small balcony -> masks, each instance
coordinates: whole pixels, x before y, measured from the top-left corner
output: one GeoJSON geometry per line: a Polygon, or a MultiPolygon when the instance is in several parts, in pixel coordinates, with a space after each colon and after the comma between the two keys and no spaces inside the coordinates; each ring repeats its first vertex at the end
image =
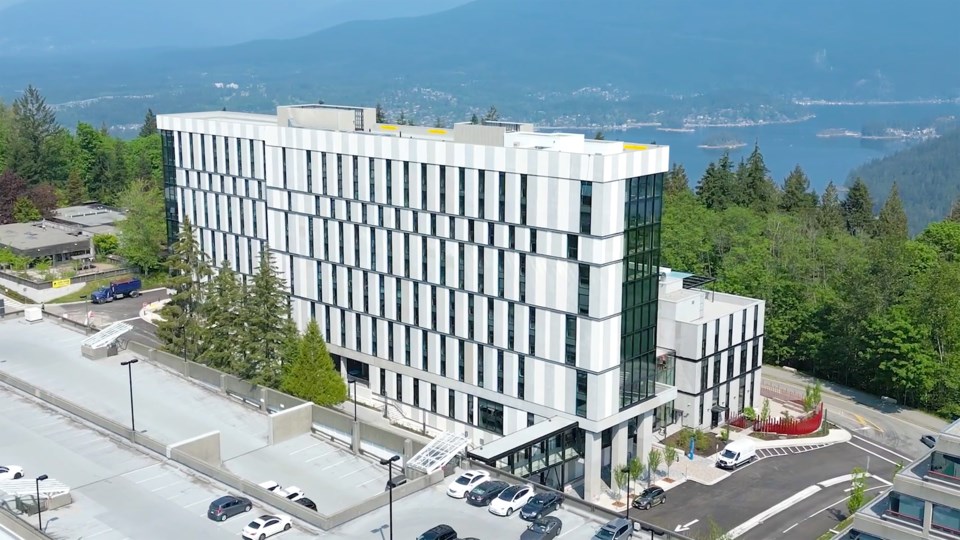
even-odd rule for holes
{"type": "Polygon", "coordinates": [[[908,469],[909,473],[924,481],[933,484],[938,484],[946,488],[953,490],[960,489],[960,466],[958,466],[958,458],[934,451],[927,459],[922,460],[912,467],[908,469]]]}

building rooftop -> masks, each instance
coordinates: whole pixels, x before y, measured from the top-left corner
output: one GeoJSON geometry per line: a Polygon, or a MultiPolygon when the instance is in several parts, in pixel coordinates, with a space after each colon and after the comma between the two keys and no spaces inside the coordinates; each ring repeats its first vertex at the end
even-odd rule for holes
{"type": "Polygon", "coordinates": [[[651,144],[637,144],[611,140],[596,140],[586,137],[583,133],[537,132],[533,124],[507,121],[481,121],[480,125],[467,122],[457,123],[451,128],[393,124],[376,122],[376,108],[319,104],[298,105],[278,106],[276,115],[233,112],[223,111],[180,113],[165,116],[188,120],[235,122],[267,126],[347,132],[359,132],[384,136],[444,141],[460,143],[543,150],[594,155],[610,155],[659,148],[651,144]]]}
{"type": "Polygon", "coordinates": [[[960,418],[957,418],[954,422],[947,426],[943,431],[943,433],[957,437],[960,437],[960,418]]]}
{"type": "Polygon", "coordinates": [[[692,274],[661,267],[661,274],[659,296],[660,301],[675,303],[694,302],[699,303],[699,315],[696,319],[683,321],[693,323],[701,321],[710,321],[742,310],[746,307],[759,302],[757,299],[707,290],[701,288],[696,283],[706,283],[713,280],[706,278],[701,278],[692,274]]]}
{"type": "MultiPolygon", "coordinates": [[[[37,252],[54,247],[64,246],[69,247],[73,246],[78,251],[89,247],[89,237],[78,232],[72,234],[67,229],[48,222],[37,222],[35,223],[16,223],[4,225],[0,225],[0,247],[9,248],[23,255],[29,256],[32,252],[37,252]]],[[[45,255],[41,253],[36,256],[45,255]]]]}
{"type": "Polygon", "coordinates": [[[55,211],[55,217],[62,221],[78,225],[86,228],[112,225],[125,218],[125,214],[117,209],[95,203],[90,204],[61,208],[55,211]]]}

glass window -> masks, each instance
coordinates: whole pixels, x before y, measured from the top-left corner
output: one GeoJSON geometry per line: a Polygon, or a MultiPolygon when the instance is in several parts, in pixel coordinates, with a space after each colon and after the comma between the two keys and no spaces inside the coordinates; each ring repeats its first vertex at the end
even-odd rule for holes
{"type": "Polygon", "coordinates": [[[580,220],[580,233],[585,234],[591,234],[591,217],[592,195],[592,183],[588,182],[581,182],[581,197],[580,220]]]}
{"type": "Polygon", "coordinates": [[[578,260],[578,236],[574,234],[567,234],[567,244],[568,258],[572,260],[578,260]]]}
{"type": "Polygon", "coordinates": [[[479,422],[478,427],[490,432],[501,435],[503,434],[503,405],[498,403],[481,398],[478,399],[479,415],[479,422]]]}
{"type": "Polygon", "coordinates": [[[895,517],[919,524],[922,524],[924,519],[924,501],[920,499],[898,492],[891,492],[889,496],[889,509],[887,513],[891,514],[895,517]]]}
{"type": "Polygon", "coordinates": [[[525,358],[522,354],[518,358],[518,390],[517,397],[524,400],[525,392],[525,358]]]}
{"type": "Polygon", "coordinates": [[[576,365],[577,331],[577,324],[576,317],[572,315],[567,315],[565,325],[565,363],[568,365],[576,365]]]}
{"type": "Polygon", "coordinates": [[[578,313],[581,315],[588,315],[589,311],[590,274],[590,267],[582,263],[579,267],[578,303],[578,313]]]}
{"type": "Polygon", "coordinates": [[[946,506],[935,504],[933,506],[932,529],[940,531],[955,536],[960,536],[960,510],[946,506]]]}
{"type": "Polygon", "coordinates": [[[576,376],[576,415],[582,417],[586,417],[587,413],[588,385],[586,372],[578,370],[576,376]]]}

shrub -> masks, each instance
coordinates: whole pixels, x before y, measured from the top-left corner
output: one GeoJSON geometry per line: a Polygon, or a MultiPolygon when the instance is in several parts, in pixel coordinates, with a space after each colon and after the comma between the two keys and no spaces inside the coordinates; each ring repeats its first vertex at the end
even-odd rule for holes
{"type": "Polygon", "coordinates": [[[751,407],[744,408],[742,413],[744,418],[749,421],[752,422],[756,421],[757,417],[757,413],[755,409],[751,407]]]}

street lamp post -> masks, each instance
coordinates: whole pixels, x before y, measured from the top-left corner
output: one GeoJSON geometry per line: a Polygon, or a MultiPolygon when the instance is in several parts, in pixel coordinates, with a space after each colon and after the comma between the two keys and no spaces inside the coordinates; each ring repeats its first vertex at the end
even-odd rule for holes
{"type": "Polygon", "coordinates": [[[120,365],[128,367],[129,390],[130,396],[131,420],[131,429],[135,434],[136,430],[135,427],[134,404],[133,394],[132,377],[132,365],[138,362],[138,359],[135,358],[130,360],[121,362],[120,365]]]}
{"type": "Polygon", "coordinates": [[[36,487],[36,499],[38,519],[38,529],[42,532],[43,529],[42,524],[42,508],[40,500],[39,482],[49,479],[47,475],[44,474],[39,476],[35,479],[36,487]]]}
{"type": "Polygon", "coordinates": [[[631,492],[632,477],[629,464],[628,466],[623,467],[623,471],[627,473],[628,482],[627,487],[626,517],[629,519],[629,515],[632,504],[632,501],[630,496],[631,492]]]}
{"type": "Polygon", "coordinates": [[[389,494],[389,518],[390,540],[393,540],[393,510],[392,505],[393,501],[392,492],[394,486],[393,483],[393,475],[392,471],[393,463],[400,459],[400,455],[395,455],[387,459],[381,459],[379,464],[388,466],[388,485],[387,483],[389,494]]]}
{"type": "Polygon", "coordinates": [[[348,385],[353,385],[353,390],[354,412],[354,420],[355,424],[358,420],[357,405],[358,400],[357,387],[357,378],[349,378],[348,381],[348,385]]]}

